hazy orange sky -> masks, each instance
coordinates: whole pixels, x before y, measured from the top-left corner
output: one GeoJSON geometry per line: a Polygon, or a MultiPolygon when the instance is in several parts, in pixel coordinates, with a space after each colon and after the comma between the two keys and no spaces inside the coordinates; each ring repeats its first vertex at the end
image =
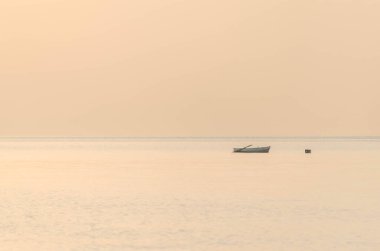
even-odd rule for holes
{"type": "Polygon", "coordinates": [[[0,136],[307,136],[349,136],[358,135],[375,136],[380,134],[380,1],[326,0],[243,0],[239,1],[215,0],[106,0],[13,0],[0,2],[0,136]]]}

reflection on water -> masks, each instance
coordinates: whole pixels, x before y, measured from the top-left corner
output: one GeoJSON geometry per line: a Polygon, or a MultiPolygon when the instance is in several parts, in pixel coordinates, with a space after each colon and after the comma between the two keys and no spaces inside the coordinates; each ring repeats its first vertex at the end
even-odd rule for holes
{"type": "Polygon", "coordinates": [[[380,203],[378,199],[380,188],[380,140],[339,139],[287,140],[271,138],[254,141],[241,139],[197,140],[88,140],[10,140],[0,142],[0,250],[204,250],[208,251],[223,250],[380,250],[380,203]],[[233,154],[232,147],[253,144],[260,145],[272,145],[270,154],[233,154]],[[312,148],[312,155],[304,154],[304,148],[312,148]]]}

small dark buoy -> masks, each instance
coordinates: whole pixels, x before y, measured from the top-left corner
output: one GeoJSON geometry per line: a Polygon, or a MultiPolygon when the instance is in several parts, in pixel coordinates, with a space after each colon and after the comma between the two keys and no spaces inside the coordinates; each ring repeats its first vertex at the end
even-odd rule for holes
{"type": "Polygon", "coordinates": [[[311,152],[311,149],[305,149],[305,153],[308,154],[312,153],[311,152]]]}

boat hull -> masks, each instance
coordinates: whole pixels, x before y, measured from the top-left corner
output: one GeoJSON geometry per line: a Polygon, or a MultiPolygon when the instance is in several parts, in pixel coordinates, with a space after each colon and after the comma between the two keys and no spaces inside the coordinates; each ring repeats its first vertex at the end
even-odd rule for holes
{"type": "Polygon", "coordinates": [[[268,153],[270,150],[270,146],[266,147],[258,147],[242,148],[235,148],[234,147],[233,152],[238,153],[268,153]]]}

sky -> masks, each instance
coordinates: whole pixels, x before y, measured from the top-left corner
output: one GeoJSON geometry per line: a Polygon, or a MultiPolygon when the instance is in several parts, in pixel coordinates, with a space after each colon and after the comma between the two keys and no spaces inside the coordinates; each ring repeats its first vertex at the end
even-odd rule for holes
{"type": "Polygon", "coordinates": [[[222,136],[380,136],[380,0],[237,0],[106,0],[13,0],[0,2],[0,137],[97,136],[125,137],[222,136]]]}

